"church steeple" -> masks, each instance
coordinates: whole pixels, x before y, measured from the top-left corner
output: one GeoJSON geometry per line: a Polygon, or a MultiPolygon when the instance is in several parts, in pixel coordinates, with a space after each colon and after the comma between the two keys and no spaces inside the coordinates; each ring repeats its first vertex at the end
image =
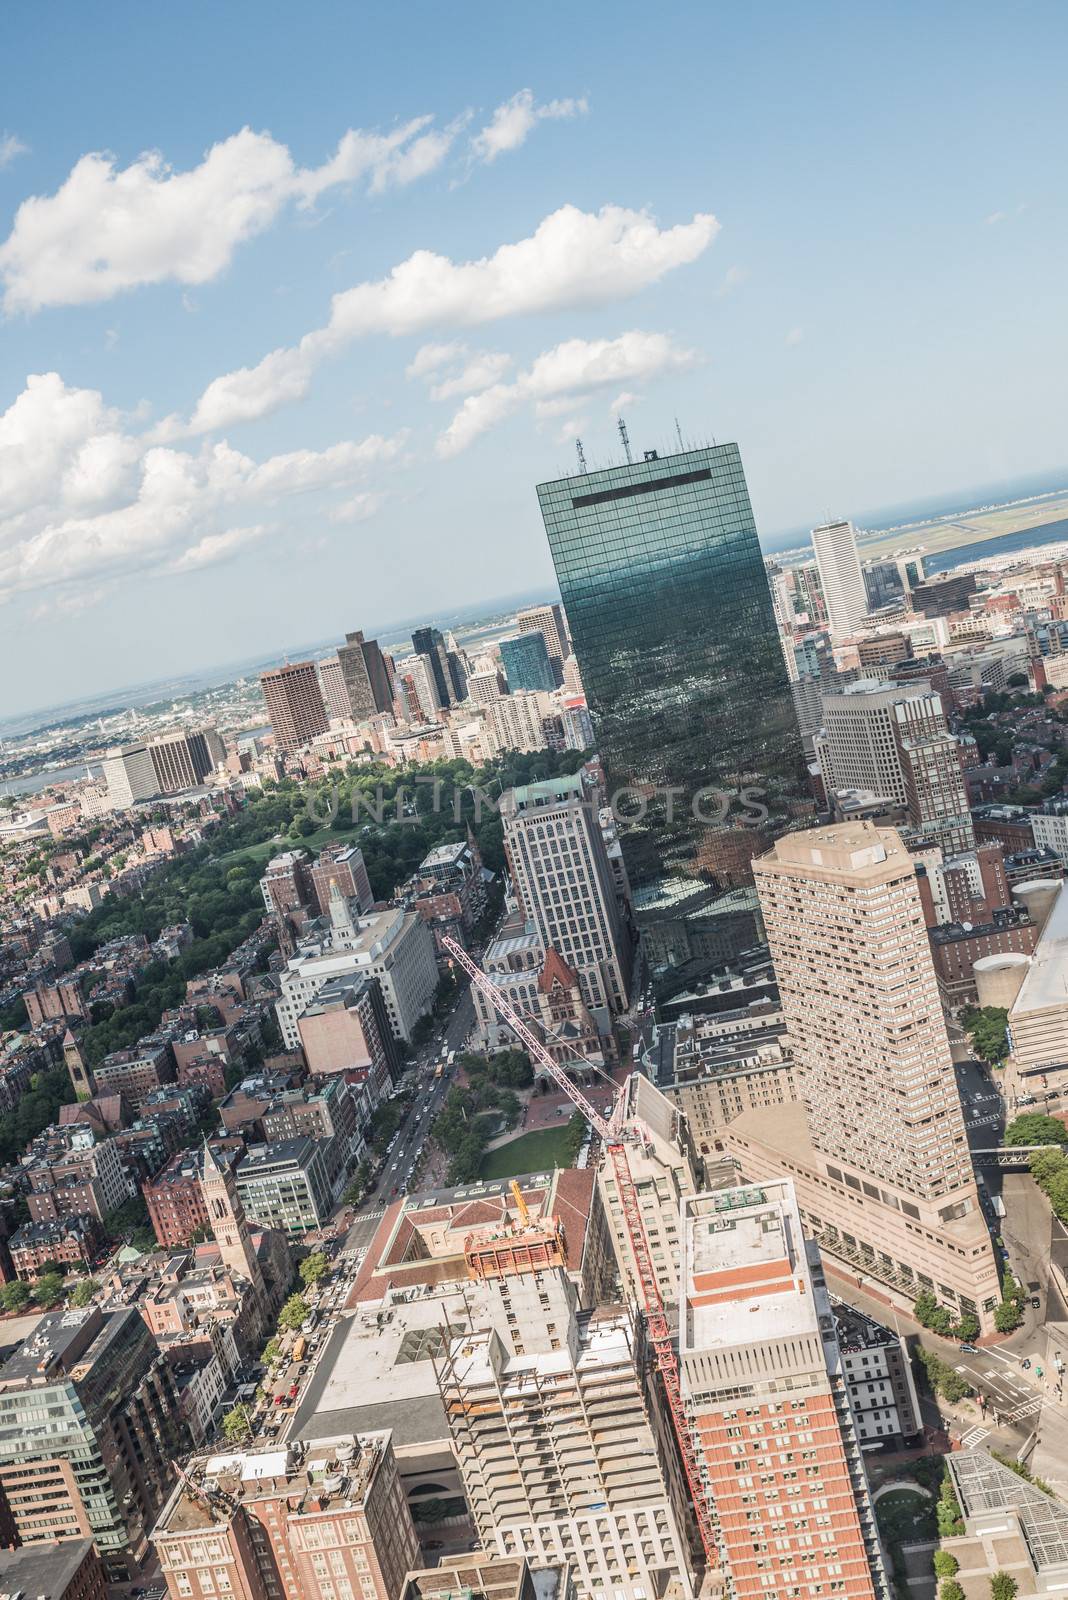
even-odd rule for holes
{"type": "Polygon", "coordinates": [[[230,1166],[220,1163],[205,1137],[203,1150],[201,1188],[210,1227],[224,1264],[234,1275],[248,1280],[260,1305],[266,1307],[267,1293],[259,1262],[248,1231],[246,1219],[230,1166]]]}

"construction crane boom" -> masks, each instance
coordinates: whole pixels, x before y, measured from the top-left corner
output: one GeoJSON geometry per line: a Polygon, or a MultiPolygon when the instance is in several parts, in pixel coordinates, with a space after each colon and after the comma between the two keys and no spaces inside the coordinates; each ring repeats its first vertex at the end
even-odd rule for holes
{"type": "Polygon", "coordinates": [[[611,1117],[607,1121],[584,1096],[482,969],[456,941],[445,935],[442,945],[494,1008],[508,1022],[525,1047],[601,1137],[614,1174],[643,1302],[648,1333],[665,1391],[706,1560],[710,1568],[719,1566],[719,1551],[714,1518],[687,1421],[679,1377],[679,1365],[668,1318],[660,1292],[625,1140],[645,1144],[648,1136],[639,1121],[625,1122],[626,1090],[618,1095],[611,1117]]]}

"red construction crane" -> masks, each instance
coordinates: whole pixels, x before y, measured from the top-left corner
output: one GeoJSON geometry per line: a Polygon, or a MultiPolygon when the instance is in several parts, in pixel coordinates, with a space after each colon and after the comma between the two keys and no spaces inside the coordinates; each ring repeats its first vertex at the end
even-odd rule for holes
{"type": "Polygon", "coordinates": [[[648,1332],[665,1390],[708,1567],[720,1564],[714,1517],[701,1476],[681,1394],[678,1359],[652,1261],[650,1248],[627,1152],[626,1141],[648,1145],[648,1133],[639,1119],[625,1119],[626,1089],[618,1095],[609,1119],[602,1116],[541,1044],[522,1017],[508,1003],[492,981],[458,943],[448,936],[442,938],[443,946],[500,1015],[508,1022],[527,1050],[571,1100],[581,1114],[600,1135],[613,1168],[644,1306],[648,1332]]]}

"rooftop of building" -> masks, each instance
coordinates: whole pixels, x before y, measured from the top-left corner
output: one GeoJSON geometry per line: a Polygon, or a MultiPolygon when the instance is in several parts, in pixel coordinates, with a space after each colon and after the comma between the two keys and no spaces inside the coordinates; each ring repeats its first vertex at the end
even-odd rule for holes
{"type": "Polygon", "coordinates": [[[1068,1565],[1068,1506],[1025,1480],[981,1450],[967,1450],[948,1455],[947,1460],[967,1522],[979,1521],[991,1515],[1002,1516],[1007,1512],[1015,1512],[1019,1518],[1029,1552],[1039,1573],[1048,1568],[1068,1565]]]}
{"type": "Polygon", "coordinates": [[[529,1568],[525,1560],[476,1552],[468,1554],[443,1556],[439,1567],[408,1572],[400,1600],[522,1600],[531,1593],[535,1600],[559,1600],[567,1593],[568,1571],[565,1565],[529,1568]]]}
{"type": "Polygon", "coordinates": [[[446,867],[459,865],[469,856],[470,847],[466,841],[442,844],[432,849],[419,865],[418,872],[427,873],[446,867]]]}
{"type": "Polygon", "coordinates": [[[568,803],[584,799],[584,788],[581,774],[576,773],[525,785],[516,786],[511,792],[515,809],[519,811],[568,803]]]}
{"type": "Polygon", "coordinates": [[[296,1440],[281,1447],[205,1455],[193,1458],[163,1511],[157,1528],[169,1534],[198,1532],[220,1523],[228,1523],[238,1503],[285,1497],[291,1516],[361,1508],[389,1441],[384,1434],[348,1435],[311,1442],[296,1440]]]}
{"type": "Polygon", "coordinates": [[[1053,902],[1032,956],[1030,965],[1010,1013],[1012,1020],[1059,1006],[1068,1006],[1068,896],[1062,886],[1053,902]]]}
{"type": "Polygon", "coordinates": [[[876,826],[872,821],[856,820],[785,835],[776,842],[771,851],[753,863],[757,874],[773,874],[776,868],[797,869],[821,879],[860,879],[874,884],[898,878],[906,871],[910,878],[914,875],[911,859],[896,829],[876,826]]]}
{"type": "Polygon", "coordinates": [[[840,1348],[844,1354],[850,1354],[864,1350],[877,1349],[899,1342],[898,1337],[893,1331],[859,1309],[831,1296],[831,1304],[840,1348]]]}
{"type": "Polygon", "coordinates": [[[760,1185],[746,1185],[691,1197],[684,1204],[684,1245],[683,1278],[686,1294],[683,1342],[688,1349],[707,1349],[817,1331],[818,1323],[810,1285],[799,1216],[791,1182],[786,1180],[760,1185]]]}
{"type": "Polygon", "coordinates": [[[53,1312],[41,1318],[31,1334],[0,1367],[0,1389],[21,1388],[34,1384],[54,1381],[61,1374],[70,1373],[76,1376],[88,1370],[101,1359],[107,1359],[109,1346],[122,1331],[127,1318],[140,1314],[128,1309],[105,1314],[94,1306],[84,1308],[53,1312]]]}
{"type": "Polygon", "coordinates": [[[311,1163],[321,1142],[307,1136],[300,1136],[268,1144],[253,1145],[237,1170],[237,1177],[239,1185],[245,1180],[258,1177],[277,1166],[305,1167],[311,1163]]]}
{"type": "Polygon", "coordinates": [[[630,1311],[620,1305],[578,1314],[577,1356],[573,1356],[565,1340],[563,1349],[522,1355],[509,1352],[493,1328],[484,1327],[469,1333],[461,1330],[451,1341],[449,1352],[452,1376],[461,1384],[476,1387],[496,1383],[505,1399],[518,1397],[546,1379],[578,1373],[581,1377],[621,1368],[634,1373],[634,1328],[630,1311]]]}
{"type": "Polygon", "coordinates": [[[0,1550],[0,1600],[49,1600],[63,1595],[93,1548],[92,1539],[85,1537],[32,1543],[11,1549],[0,1550]]]}
{"type": "MultiPolygon", "coordinates": [[[[352,1300],[356,1304],[380,1300],[387,1289],[422,1291],[467,1277],[464,1255],[465,1240],[476,1230],[490,1230],[516,1224],[517,1213],[509,1179],[498,1179],[419,1193],[400,1200],[386,1210],[357,1274],[352,1300]]],[[[593,1170],[562,1169],[517,1178],[525,1203],[535,1218],[552,1216],[563,1227],[566,1265],[570,1272],[580,1271],[595,1186],[593,1170]]]]}

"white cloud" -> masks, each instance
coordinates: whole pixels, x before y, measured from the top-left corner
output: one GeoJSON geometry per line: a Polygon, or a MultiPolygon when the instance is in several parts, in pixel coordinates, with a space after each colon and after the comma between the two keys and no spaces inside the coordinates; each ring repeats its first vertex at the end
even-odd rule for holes
{"type": "Polygon", "coordinates": [[[26,388],[0,418],[0,592],[86,585],[139,569],[187,571],[221,560],[261,535],[263,522],[246,523],[248,507],[269,506],[296,494],[349,487],[375,468],[395,460],[404,447],[404,434],[341,441],[321,450],[296,450],[258,462],[221,441],[194,450],[173,448],[130,430],[131,419],[106,406],[99,392],[68,388],[56,372],[28,378],[26,388]]]}
{"type": "Polygon", "coordinates": [[[0,171],[8,166],[20,155],[28,152],[28,146],[16,136],[10,133],[0,134],[0,171]]]}
{"type": "Polygon", "coordinates": [[[227,268],[238,245],[267,229],[288,201],[308,205],[333,186],[363,182],[372,193],[416,180],[442,163],[456,135],[456,128],[434,131],[429,117],[418,117],[388,135],[348,130],[331,159],[316,169],[298,169],[287,146],[247,127],[211,147],[198,167],[176,173],[158,152],[146,152],[122,169],[109,154],[91,153],[81,157],[55,194],[29,197],[19,206],[10,235],[0,248],[0,273],[6,310],[33,312],[46,306],[98,302],[138,286],[173,281],[187,286],[208,283],[227,268]]]}
{"type": "Polygon", "coordinates": [[[171,563],[168,570],[173,573],[195,570],[218,563],[235,555],[250,544],[261,539],[268,530],[266,525],[260,524],[246,527],[235,527],[222,533],[207,535],[171,563]]]}
{"type": "Polygon", "coordinates": [[[328,327],[306,337],[301,347],[318,352],[333,349],[355,338],[379,332],[401,337],[440,326],[472,326],[519,314],[602,305],[628,296],[656,282],[672,270],[695,260],[709,247],[720,228],[715,216],[699,213],[691,221],[662,231],[650,214],[610,205],[590,214],[568,204],[544,219],[531,237],[501,247],[491,256],[460,264],[427,250],[417,251],[382,280],[359,284],[334,296],[328,327]]]}
{"type": "Polygon", "coordinates": [[[535,102],[532,90],[528,88],[519,91],[510,100],[496,107],[489,123],[471,139],[471,155],[474,160],[490,164],[500,155],[520,147],[539,121],[565,119],[584,114],[589,110],[586,99],[558,99],[539,106],[535,102]]]}
{"type": "Polygon", "coordinates": [[[421,378],[433,373],[442,366],[463,355],[468,347],[459,341],[446,343],[429,343],[420,347],[413,359],[405,369],[406,376],[410,378],[421,378]]]}
{"type": "Polygon", "coordinates": [[[472,349],[460,340],[447,343],[431,343],[421,346],[405,370],[407,377],[429,379],[441,374],[442,368],[451,367],[453,371],[431,386],[430,393],[434,400],[442,400],[479,391],[499,381],[512,363],[512,358],[504,353],[472,349]]]}
{"type": "Polygon", "coordinates": [[[614,387],[624,380],[642,381],[695,364],[696,352],[675,346],[666,335],[632,330],[613,340],[569,340],[540,355],[512,384],[497,384],[479,394],[469,396],[436,443],[438,456],[450,457],[467,448],[476,438],[529,401],[534,401],[541,416],[550,415],[558,408],[553,403],[566,397],[569,402],[604,387],[614,387]]]}
{"type": "Polygon", "coordinates": [[[1005,220],[1007,216],[1006,212],[999,210],[993,212],[986,216],[984,220],[986,225],[995,225],[1005,220]]]}
{"type": "Polygon", "coordinates": [[[787,333],[785,339],[787,346],[793,347],[798,345],[804,340],[804,328],[797,326],[790,329],[787,333]]]}
{"type": "Polygon", "coordinates": [[[716,292],[718,298],[723,298],[730,294],[748,280],[748,269],[735,265],[728,268],[719,287],[716,292]]]}
{"type": "Polygon", "coordinates": [[[639,403],[642,397],[636,393],[628,391],[622,391],[610,403],[608,409],[610,414],[617,416],[625,409],[639,403]]]}
{"type": "Polygon", "coordinates": [[[351,524],[364,521],[374,516],[388,498],[384,493],[367,491],[359,494],[336,505],[328,514],[331,521],[340,524],[351,524]]]}
{"type": "MultiPolygon", "coordinates": [[[[379,333],[400,337],[442,326],[465,327],[535,312],[605,305],[628,297],[699,257],[715,239],[721,225],[711,214],[698,214],[689,222],[662,230],[648,213],[610,206],[589,214],[568,205],[545,218],[531,237],[500,247],[492,256],[461,263],[425,250],[415,252],[382,280],[359,284],[334,296],[329,324],[304,336],[298,347],[273,351],[256,365],[219,376],[203,391],[188,425],[170,417],[156,434],[161,440],[226,427],[258,417],[306,393],[314,365],[353,339],[379,333]]],[[[408,377],[425,377],[469,352],[463,342],[453,341],[422,345],[406,369],[408,377]]]]}

